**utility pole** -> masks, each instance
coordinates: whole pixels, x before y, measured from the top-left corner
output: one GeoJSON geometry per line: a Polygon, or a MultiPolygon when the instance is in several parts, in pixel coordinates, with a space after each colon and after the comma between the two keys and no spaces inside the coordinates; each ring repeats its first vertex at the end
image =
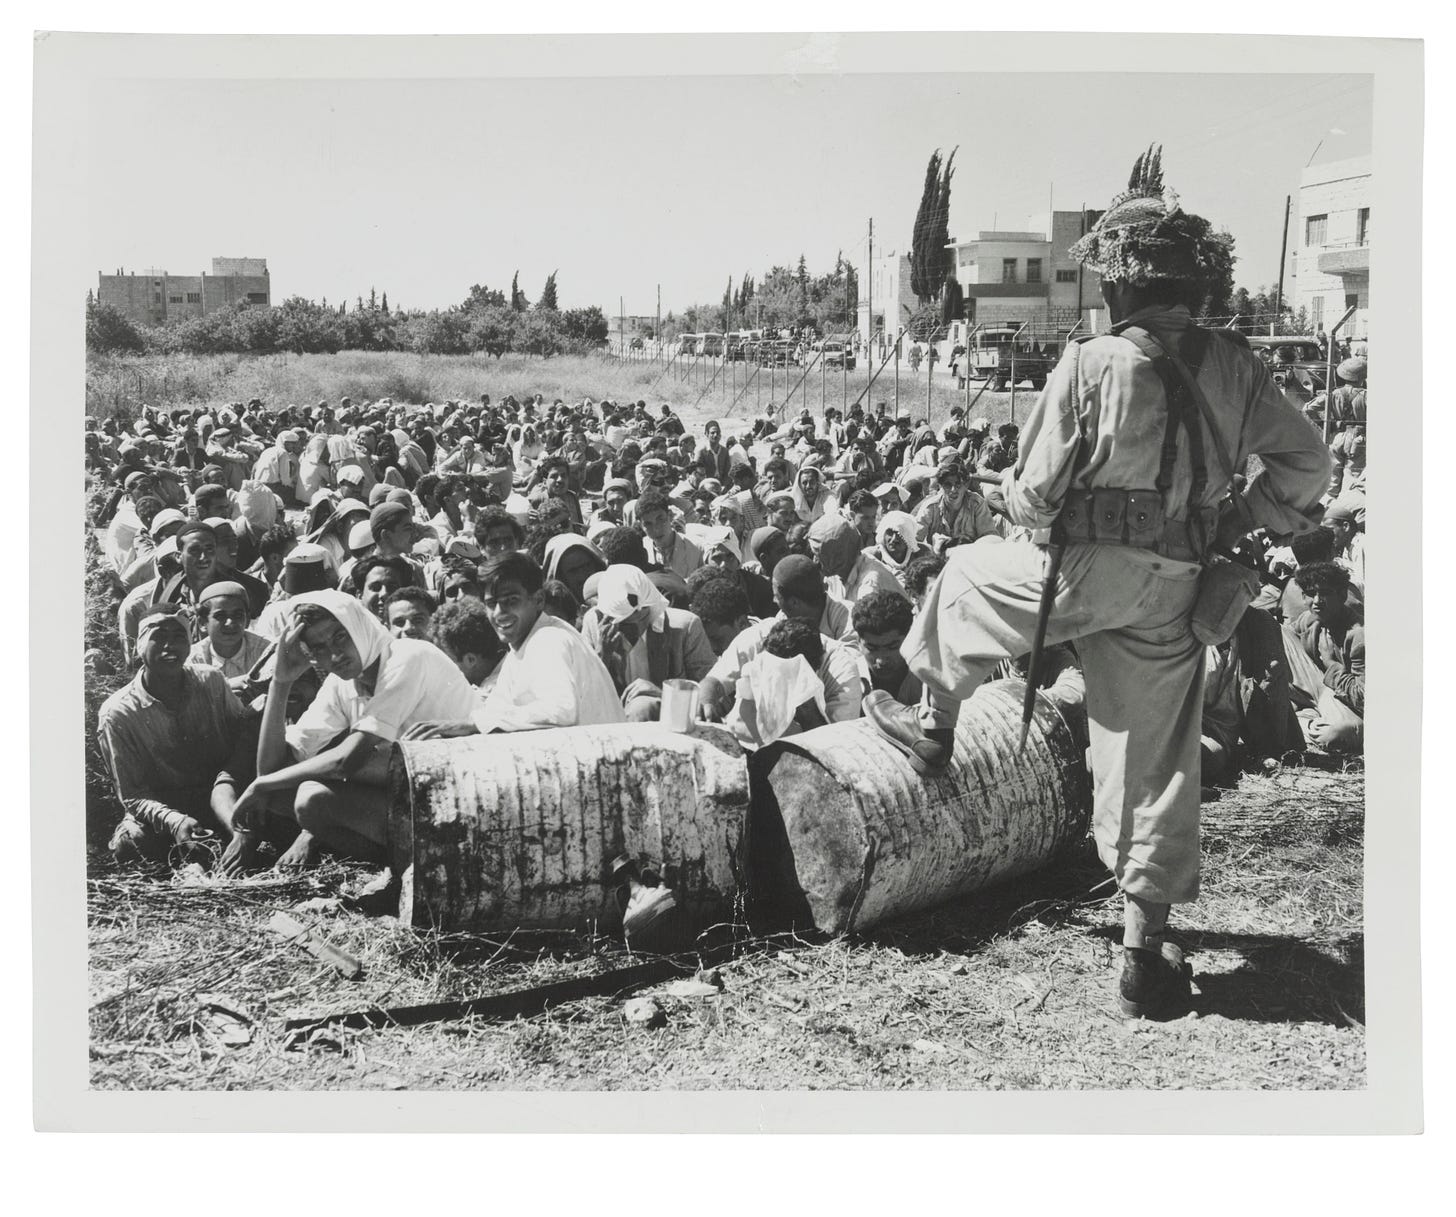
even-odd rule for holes
{"type": "Polygon", "coordinates": [[[870,344],[874,330],[873,299],[873,218],[869,218],[867,263],[866,272],[867,296],[867,317],[865,349],[867,358],[872,358],[869,353],[870,344]]]}
{"type": "Polygon", "coordinates": [[[625,330],[624,298],[619,295],[619,358],[625,355],[625,347],[626,343],[625,330]]]}
{"type": "Polygon", "coordinates": [[[1279,276],[1275,308],[1275,325],[1279,324],[1282,314],[1283,291],[1287,250],[1287,242],[1292,196],[1287,195],[1281,247],[1281,256],[1279,276]]]}
{"type": "Polygon", "coordinates": [[[654,335],[657,348],[660,352],[662,345],[661,322],[661,303],[660,282],[656,287],[656,323],[654,335]]]}

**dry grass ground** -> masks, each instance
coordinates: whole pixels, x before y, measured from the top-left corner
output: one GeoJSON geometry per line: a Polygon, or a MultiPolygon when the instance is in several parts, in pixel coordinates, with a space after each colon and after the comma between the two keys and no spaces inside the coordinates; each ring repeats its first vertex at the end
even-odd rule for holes
{"type": "MultiPolygon", "coordinates": [[[[740,938],[734,958],[714,962],[722,988],[715,996],[674,996],[669,985],[562,1005],[535,1017],[495,1022],[480,1017],[419,1027],[321,1031],[290,1047],[286,1019],[496,993],[597,972],[629,962],[620,944],[583,935],[443,936],[349,910],[333,897],[363,874],[336,866],[300,880],[266,877],[228,884],[121,873],[95,855],[90,886],[92,1081],[97,1088],[290,1089],[850,1088],[997,1089],[1125,1088],[1344,1089],[1364,1086],[1362,879],[1363,774],[1288,770],[1270,777],[1248,775],[1220,801],[1287,810],[1283,832],[1221,836],[1214,803],[1205,843],[1203,895],[1175,918],[1176,934],[1195,966],[1195,1014],[1167,1025],[1126,1023],[1114,1011],[1121,912],[1105,874],[1091,855],[860,937],[827,940],[740,938]],[[362,978],[348,981],[266,929],[274,911],[288,910],[364,961],[362,978]],[[647,1029],[624,1018],[625,1000],[641,994],[661,1004],[664,1025],[647,1029]]],[[[696,959],[682,957],[683,976],[692,976],[696,959]]]]}

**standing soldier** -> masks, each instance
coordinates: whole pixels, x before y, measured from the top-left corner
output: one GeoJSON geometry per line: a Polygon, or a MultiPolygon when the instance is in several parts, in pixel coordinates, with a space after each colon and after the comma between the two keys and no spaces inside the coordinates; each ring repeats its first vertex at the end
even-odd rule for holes
{"type": "MultiPolygon", "coordinates": [[[[1285,398],[1239,334],[1202,329],[1191,322],[1210,285],[1232,269],[1232,239],[1163,194],[1159,151],[1140,156],[1128,186],[1071,254],[1100,273],[1113,331],[1069,346],[1026,422],[1019,456],[1001,483],[1011,521],[1067,540],[1049,611],[1046,643],[1076,640],[1086,679],[1096,843],[1125,896],[1124,958],[1118,1005],[1128,1017],[1171,1017],[1188,1009],[1190,968],[1164,935],[1170,906],[1197,898],[1199,873],[1200,739],[1204,648],[1190,628],[1205,560],[1238,538],[1244,509],[1279,539],[1316,529],[1331,462],[1320,436],[1285,398]],[[1264,468],[1246,483],[1239,512],[1221,506],[1231,482],[1223,460],[1241,471],[1254,453],[1264,468]]],[[[864,712],[920,773],[938,774],[951,762],[958,709],[1000,662],[1031,650],[1044,578],[1043,550],[1032,542],[1011,542],[955,548],[902,649],[910,669],[925,685],[918,710],[877,691],[865,698],[864,712]]]]}

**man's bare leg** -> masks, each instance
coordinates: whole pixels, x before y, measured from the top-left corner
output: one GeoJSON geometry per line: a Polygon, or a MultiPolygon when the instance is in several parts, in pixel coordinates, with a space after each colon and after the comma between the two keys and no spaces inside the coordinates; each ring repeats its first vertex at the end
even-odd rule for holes
{"type": "Polygon", "coordinates": [[[389,797],[387,787],[353,781],[327,784],[309,781],[298,786],[294,802],[294,813],[301,830],[299,838],[279,860],[280,869],[310,866],[315,862],[320,848],[351,858],[378,863],[386,861],[386,850],[389,797]]]}
{"type": "Polygon", "coordinates": [[[232,812],[238,796],[238,791],[230,781],[220,780],[213,788],[211,796],[211,809],[227,843],[220,860],[218,868],[222,874],[229,876],[239,875],[254,865],[259,838],[256,833],[236,827],[232,812]]]}

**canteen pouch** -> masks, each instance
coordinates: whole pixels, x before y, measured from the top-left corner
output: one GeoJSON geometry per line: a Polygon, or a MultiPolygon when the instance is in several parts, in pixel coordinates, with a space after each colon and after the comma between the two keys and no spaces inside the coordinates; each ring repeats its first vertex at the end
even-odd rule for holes
{"type": "Polygon", "coordinates": [[[1233,635],[1246,610],[1259,590],[1260,580],[1257,572],[1236,562],[1218,559],[1205,566],[1199,575],[1197,594],[1190,625],[1194,637],[1204,646],[1218,646],[1227,642],[1233,635]]]}

